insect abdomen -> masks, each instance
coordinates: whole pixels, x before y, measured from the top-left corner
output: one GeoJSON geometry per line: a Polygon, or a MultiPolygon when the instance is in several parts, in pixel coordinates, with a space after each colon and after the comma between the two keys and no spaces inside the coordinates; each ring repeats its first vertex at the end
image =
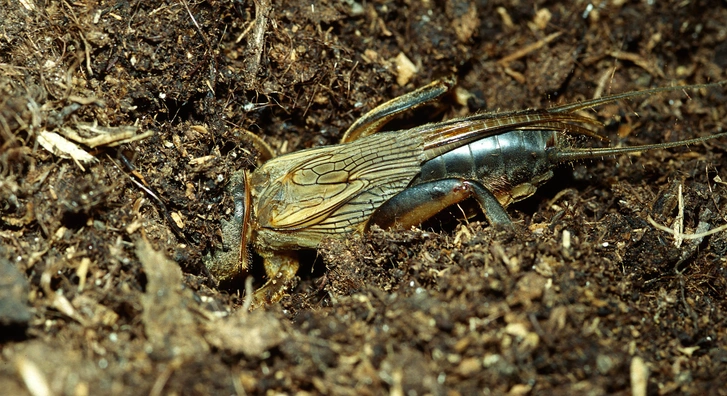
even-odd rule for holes
{"type": "Polygon", "coordinates": [[[450,178],[460,178],[479,181],[496,195],[505,205],[526,197],[532,194],[528,186],[536,187],[551,176],[552,163],[549,158],[549,151],[555,148],[555,133],[551,131],[517,130],[481,139],[448,152],[424,163],[420,174],[410,185],[415,185],[425,182],[450,178]],[[517,191],[522,185],[527,191],[517,191]]]}

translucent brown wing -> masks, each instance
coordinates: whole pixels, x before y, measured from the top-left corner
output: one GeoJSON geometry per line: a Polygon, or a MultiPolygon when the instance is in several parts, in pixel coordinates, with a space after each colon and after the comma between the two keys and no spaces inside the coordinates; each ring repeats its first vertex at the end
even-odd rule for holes
{"type": "Polygon", "coordinates": [[[479,139],[516,130],[540,130],[559,131],[567,134],[588,136],[603,140],[608,140],[604,136],[585,127],[582,125],[603,126],[597,120],[573,114],[561,113],[551,113],[546,110],[526,110],[526,111],[492,114],[480,114],[429,125],[423,126],[421,132],[424,136],[425,144],[423,148],[426,153],[426,158],[430,159],[479,139]]]}
{"type": "Polygon", "coordinates": [[[262,226],[278,229],[298,230],[305,228],[327,232],[337,232],[354,228],[367,219],[374,209],[407,186],[409,182],[419,171],[422,160],[421,141],[406,134],[389,132],[372,135],[351,143],[298,152],[279,157],[266,163],[257,173],[268,173],[265,168],[276,169],[277,177],[273,177],[260,194],[258,220],[262,226]]]}

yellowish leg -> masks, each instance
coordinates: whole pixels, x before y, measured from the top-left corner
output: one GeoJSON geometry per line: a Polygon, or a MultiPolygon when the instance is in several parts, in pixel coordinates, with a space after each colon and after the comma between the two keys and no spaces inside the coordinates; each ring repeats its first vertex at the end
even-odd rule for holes
{"type": "Polygon", "coordinates": [[[262,255],[264,259],[264,266],[268,280],[264,285],[253,294],[253,307],[258,307],[277,302],[285,295],[287,289],[292,286],[299,266],[299,262],[297,252],[293,251],[279,251],[275,252],[264,252],[262,255]]]}

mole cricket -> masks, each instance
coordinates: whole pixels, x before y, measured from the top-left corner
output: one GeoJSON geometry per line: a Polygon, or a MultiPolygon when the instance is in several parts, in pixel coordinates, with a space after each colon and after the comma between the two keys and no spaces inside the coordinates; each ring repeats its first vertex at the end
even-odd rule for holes
{"type": "Polygon", "coordinates": [[[454,79],[442,79],[382,104],[362,116],[345,133],[340,144],[306,149],[272,158],[272,151],[259,137],[249,135],[267,161],[253,171],[245,169],[235,172],[227,188],[235,204],[232,219],[222,221],[223,247],[205,257],[205,265],[221,279],[230,279],[245,272],[251,264],[253,251],[262,256],[267,282],[253,294],[253,305],[258,306],[278,301],[294,279],[299,266],[298,250],[317,248],[325,237],[343,238],[364,233],[375,224],[385,229],[396,227],[409,228],[420,224],[446,208],[473,197],[491,225],[510,226],[512,222],[505,209],[509,204],[530,197],[537,188],[551,178],[556,165],[584,159],[689,145],[727,136],[726,133],[672,142],[627,147],[583,148],[574,147],[573,136],[584,136],[607,141],[596,129],[603,126],[599,121],[574,112],[621,100],[671,91],[698,89],[725,86],[727,82],[658,88],[629,92],[548,108],[476,114],[401,130],[381,132],[381,128],[396,115],[433,101],[445,94],[455,85],[454,79]]]}

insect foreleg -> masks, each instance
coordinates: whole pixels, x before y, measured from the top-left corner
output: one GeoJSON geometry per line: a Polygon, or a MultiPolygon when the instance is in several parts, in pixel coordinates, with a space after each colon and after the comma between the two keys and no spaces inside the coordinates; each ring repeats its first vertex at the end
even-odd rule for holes
{"type": "Polygon", "coordinates": [[[299,261],[297,251],[277,251],[275,252],[262,252],[260,253],[264,260],[264,267],[268,279],[266,283],[253,294],[253,307],[263,306],[280,300],[283,296],[286,290],[291,284],[294,279],[299,267],[299,261]]]}
{"type": "Polygon", "coordinates": [[[409,187],[393,197],[379,207],[372,215],[366,226],[367,230],[372,224],[376,224],[382,228],[400,227],[406,229],[422,223],[448,207],[471,197],[476,199],[487,219],[492,225],[511,226],[512,222],[505,210],[494,195],[478,181],[455,178],[449,178],[432,181],[409,187]]]}
{"type": "Polygon", "coordinates": [[[248,205],[250,201],[247,195],[249,191],[245,170],[233,174],[227,189],[234,203],[234,216],[229,220],[221,219],[222,246],[203,257],[205,265],[215,277],[223,281],[229,280],[238,274],[248,269],[249,263],[249,255],[247,250],[246,229],[249,219],[250,211],[248,205]]]}

